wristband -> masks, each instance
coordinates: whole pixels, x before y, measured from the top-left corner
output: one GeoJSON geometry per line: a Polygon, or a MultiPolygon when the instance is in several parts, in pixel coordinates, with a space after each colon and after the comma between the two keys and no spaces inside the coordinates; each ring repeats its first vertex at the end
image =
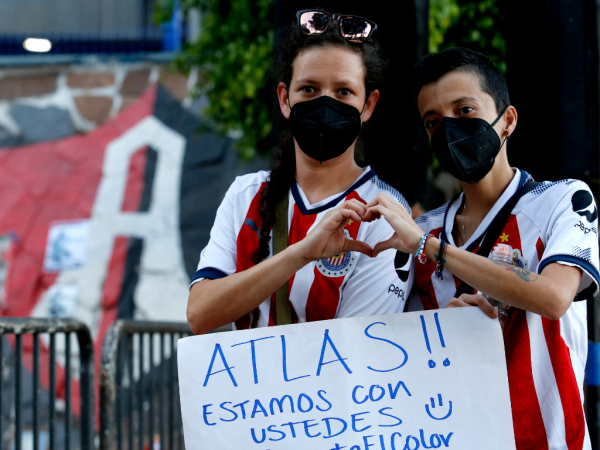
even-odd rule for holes
{"type": "Polygon", "coordinates": [[[443,273],[445,261],[445,257],[446,251],[448,244],[445,240],[440,240],[440,248],[439,253],[437,259],[437,265],[435,270],[435,274],[438,279],[439,277],[442,281],[443,279],[443,273]]]}
{"type": "Polygon", "coordinates": [[[429,235],[429,233],[425,233],[421,239],[418,249],[415,255],[416,255],[417,259],[421,264],[425,264],[427,261],[426,255],[424,255],[424,253],[425,243],[429,235]]]}
{"type": "Polygon", "coordinates": [[[429,234],[425,240],[425,242],[423,246],[423,254],[424,258],[428,263],[429,259],[427,257],[427,244],[429,240],[429,239],[433,237],[433,235],[429,234]]]}

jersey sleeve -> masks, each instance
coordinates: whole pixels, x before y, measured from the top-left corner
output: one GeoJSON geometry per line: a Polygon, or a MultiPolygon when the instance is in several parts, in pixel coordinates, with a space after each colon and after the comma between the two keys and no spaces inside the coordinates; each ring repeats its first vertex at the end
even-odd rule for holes
{"type": "Polygon", "coordinates": [[[206,278],[211,279],[219,279],[230,275],[236,272],[237,262],[237,245],[236,241],[237,235],[234,223],[234,185],[232,185],[227,192],[222,202],[217,211],[215,221],[210,233],[210,240],[206,247],[202,250],[198,267],[194,275],[190,286],[206,278]]]}
{"type": "Polygon", "coordinates": [[[592,194],[589,188],[585,183],[578,181],[573,181],[568,184],[569,189],[558,201],[555,208],[550,217],[550,221],[547,227],[545,247],[538,266],[538,274],[549,264],[554,262],[565,265],[579,267],[582,271],[582,277],[575,300],[590,299],[597,294],[600,283],[599,270],[599,253],[597,229],[598,225],[598,210],[592,194]]]}
{"type": "MultiPolygon", "coordinates": [[[[389,248],[373,259],[365,255],[360,255],[357,265],[343,289],[341,302],[337,317],[340,318],[399,313],[403,311],[407,297],[413,283],[414,274],[411,255],[405,254],[389,248]]],[[[365,242],[373,247],[376,243],[388,239],[393,234],[393,230],[384,220],[373,223],[377,225],[365,238],[365,242]]]]}

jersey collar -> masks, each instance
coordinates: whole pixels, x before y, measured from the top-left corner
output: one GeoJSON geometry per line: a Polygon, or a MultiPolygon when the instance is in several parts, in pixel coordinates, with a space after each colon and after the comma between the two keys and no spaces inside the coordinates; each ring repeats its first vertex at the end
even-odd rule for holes
{"type": "MultiPolygon", "coordinates": [[[[516,169],[516,172],[511,182],[486,216],[477,229],[470,238],[461,248],[471,252],[479,246],[489,227],[502,208],[516,193],[526,182],[532,178],[527,172],[516,169]]],[[[452,234],[453,227],[455,222],[454,218],[462,202],[464,194],[462,192],[451,200],[445,213],[441,237],[451,245],[456,247],[452,234]]]]}
{"type": "Polygon", "coordinates": [[[345,199],[349,194],[357,189],[375,176],[374,170],[368,166],[363,171],[363,172],[347,190],[343,193],[335,195],[313,205],[310,205],[306,197],[294,179],[291,190],[294,200],[300,211],[304,215],[310,215],[322,212],[334,207],[345,199]]]}

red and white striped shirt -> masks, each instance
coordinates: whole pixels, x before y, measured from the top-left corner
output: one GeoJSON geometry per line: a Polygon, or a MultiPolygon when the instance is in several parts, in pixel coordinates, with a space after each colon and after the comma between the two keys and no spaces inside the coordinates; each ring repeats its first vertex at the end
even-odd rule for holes
{"type": "MultiPolygon", "coordinates": [[[[545,182],[521,198],[515,206],[497,242],[511,245],[513,249],[513,264],[539,274],[547,264],[554,262],[580,268],[583,273],[576,300],[560,320],[554,321],[531,312],[511,307],[504,331],[504,337],[511,401],[517,450],[591,449],[583,408],[583,384],[587,353],[586,299],[590,299],[597,292],[600,281],[598,270],[598,211],[588,185],[576,180],[564,180],[555,183],[545,182]]],[[[436,263],[415,264],[415,286],[408,305],[408,310],[444,308],[454,296],[461,281],[445,269],[442,280],[434,275],[436,263]]],[[[451,202],[418,218],[417,222],[423,230],[454,244],[452,230],[456,213],[462,202],[462,194],[451,202]]],[[[503,206],[531,176],[517,169],[513,180],[473,235],[462,248],[472,252],[476,252],[490,224],[503,206]]]]}
{"type": "MultiPolygon", "coordinates": [[[[413,281],[412,258],[394,250],[387,250],[374,259],[356,252],[346,252],[330,258],[310,263],[297,272],[289,281],[289,295],[294,323],[348,317],[387,314],[402,312],[413,281]]],[[[193,278],[192,284],[205,278],[219,279],[252,267],[252,254],[259,246],[259,231],[262,225],[259,209],[261,201],[261,191],[265,186],[270,173],[262,171],[237,178],[228,191],[218,210],[208,246],[201,253],[198,269],[193,278]]],[[[288,240],[289,246],[303,239],[319,222],[326,212],[347,200],[356,199],[367,204],[380,192],[385,192],[398,200],[410,213],[410,208],[401,194],[379,179],[368,166],[349,189],[343,192],[311,205],[298,185],[294,182],[289,193],[288,226],[288,240]]],[[[350,222],[345,228],[347,238],[362,240],[371,246],[392,236],[393,230],[383,219],[370,223],[350,222]]],[[[276,323],[275,302],[271,296],[259,306],[260,314],[257,326],[270,326],[276,323]]],[[[248,329],[254,318],[252,313],[234,322],[237,329],[248,329]]]]}

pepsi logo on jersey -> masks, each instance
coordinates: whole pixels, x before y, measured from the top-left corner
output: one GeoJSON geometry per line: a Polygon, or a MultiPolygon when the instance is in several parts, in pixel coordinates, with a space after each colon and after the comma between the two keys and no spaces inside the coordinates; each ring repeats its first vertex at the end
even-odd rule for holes
{"type": "Polygon", "coordinates": [[[578,228],[586,235],[590,232],[592,232],[597,235],[597,230],[595,227],[589,228],[588,228],[582,223],[584,222],[580,220],[579,223],[575,224],[574,227],[578,228]]]}
{"type": "Polygon", "coordinates": [[[391,284],[388,289],[388,293],[391,293],[395,295],[403,300],[405,300],[405,294],[404,290],[398,287],[393,284],[391,284]]]}

